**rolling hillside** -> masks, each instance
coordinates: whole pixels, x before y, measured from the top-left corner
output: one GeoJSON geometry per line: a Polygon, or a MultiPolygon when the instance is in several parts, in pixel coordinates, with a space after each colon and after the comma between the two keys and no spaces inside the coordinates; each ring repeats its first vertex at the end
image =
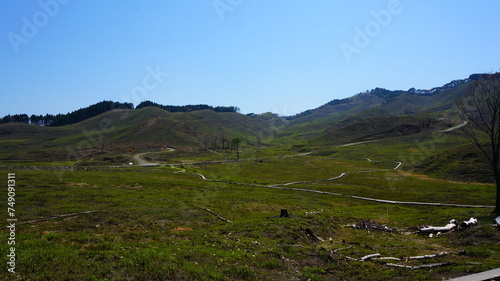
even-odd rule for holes
{"type": "Polygon", "coordinates": [[[222,147],[220,138],[223,133],[227,142],[232,138],[239,137],[247,141],[253,141],[259,133],[270,131],[280,120],[269,120],[228,112],[218,113],[211,110],[203,110],[192,112],[171,113],[157,107],[147,107],[135,110],[128,110],[124,109],[112,110],[75,124],[57,127],[47,127],[18,123],[0,124],[0,146],[2,150],[0,160],[5,163],[21,163],[42,158],[42,161],[71,161],[76,159],[87,158],[100,153],[114,153],[130,151],[155,151],[170,147],[186,149],[205,149],[208,145],[203,141],[209,139],[211,147],[222,147]]]}
{"type": "Polygon", "coordinates": [[[271,113],[246,115],[235,112],[218,112],[214,109],[192,110],[185,112],[168,112],[168,107],[142,107],[138,109],[114,109],[74,124],[56,127],[48,127],[18,123],[8,123],[0,124],[0,161],[8,163],[20,163],[36,159],[73,161],[78,158],[91,158],[94,154],[111,153],[122,153],[128,151],[155,151],[171,147],[193,150],[203,150],[228,148],[231,139],[237,137],[243,140],[242,146],[253,147],[264,145],[273,145],[285,148],[298,144],[307,143],[311,146],[320,147],[356,142],[368,141],[417,134],[430,128],[452,126],[461,122],[456,112],[454,103],[455,99],[465,93],[471,81],[478,79],[481,75],[472,75],[468,78],[453,81],[445,85],[428,90],[417,90],[413,88],[406,91],[399,90],[395,91],[378,88],[340,100],[334,100],[319,107],[294,116],[280,117],[271,113]]]}
{"type": "MultiPolygon", "coordinates": [[[[379,134],[379,137],[401,134],[409,130],[395,127],[400,126],[412,127],[421,122],[415,119],[421,119],[423,115],[441,120],[446,119],[443,123],[450,125],[460,123],[455,104],[455,100],[464,94],[472,81],[479,79],[479,75],[471,75],[468,79],[456,80],[439,87],[428,90],[416,90],[412,88],[407,91],[398,90],[394,91],[378,88],[364,93],[360,93],[350,98],[341,101],[335,100],[317,108],[295,116],[287,117],[289,124],[282,132],[282,136],[305,142],[313,140],[314,143],[323,145],[330,144],[337,144],[355,140],[364,137],[359,133],[367,135],[379,134]],[[387,120],[397,120],[385,118],[403,116],[395,124],[390,123],[379,127],[377,123],[383,123],[387,120]],[[350,132],[356,126],[366,128],[361,132],[350,132]],[[394,134],[386,134],[384,132],[394,130],[394,134]],[[340,130],[334,134],[335,138],[331,137],[334,130],[340,130]],[[409,123],[401,123],[404,119],[409,123]],[[325,141],[335,139],[336,141],[325,141]]],[[[416,132],[416,128],[409,131],[416,132]]]]}

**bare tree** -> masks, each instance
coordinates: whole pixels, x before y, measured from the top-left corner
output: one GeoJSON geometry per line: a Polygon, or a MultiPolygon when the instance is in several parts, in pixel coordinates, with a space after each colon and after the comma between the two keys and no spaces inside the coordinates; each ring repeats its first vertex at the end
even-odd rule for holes
{"type": "Polygon", "coordinates": [[[234,138],[230,141],[232,141],[232,146],[234,146],[235,147],[237,156],[237,160],[239,160],[239,148],[241,141],[241,139],[239,138],[234,138]]]}
{"type": "Polygon", "coordinates": [[[262,146],[262,134],[259,132],[256,136],[257,149],[260,150],[262,146]]]}
{"type": "Polygon", "coordinates": [[[496,186],[496,198],[495,213],[500,216],[500,117],[500,73],[489,75],[484,75],[481,79],[476,81],[470,86],[468,94],[457,101],[458,108],[463,116],[470,125],[466,127],[466,137],[469,139],[480,149],[487,160],[494,174],[496,186]]]}
{"type": "Polygon", "coordinates": [[[212,144],[211,149],[214,150],[216,149],[217,145],[217,137],[213,136],[212,139],[212,144]]]}
{"type": "Polygon", "coordinates": [[[204,148],[204,150],[207,151],[209,146],[209,141],[210,143],[211,136],[207,134],[206,134],[202,136],[202,140],[201,138],[204,148]]]}
{"type": "Polygon", "coordinates": [[[220,139],[222,144],[222,149],[226,149],[226,145],[224,144],[229,143],[229,134],[226,132],[222,130],[221,129],[219,136],[220,139]]]}

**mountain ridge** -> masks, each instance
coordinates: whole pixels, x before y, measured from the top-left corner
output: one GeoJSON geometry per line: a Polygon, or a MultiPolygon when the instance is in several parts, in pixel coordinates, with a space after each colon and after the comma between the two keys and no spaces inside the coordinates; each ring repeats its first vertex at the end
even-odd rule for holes
{"type": "Polygon", "coordinates": [[[139,109],[123,108],[115,108],[75,123],[62,126],[42,126],[22,122],[0,124],[0,148],[6,151],[0,159],[17,161],[47,151],[60,151],[58,157],[65,157],[64,152],[69,147],[83,155],[92,155],[105,152],[115,153],[132,150],[145,151],[156,151],[170,147],[191,150],[202,150],[206,151],[221,149],[225,151],[229,148],[230,140],[237,138],[243,141],[241,146],[259,150],[267,145],[292,146],[307,143],[312,147],[334,146],[357,141],[375,140],[422,133],[435,125],[443,129],[461,122],[460,117],[455,107],[455,99],[466,94],[469,84],[483,75],[471,75],[468,79],[456,80],[423,94],[418,91],[389,90],[378,88],[340,100],[333,100],[299,117],[293,118],[281,117],[274,113],[252,114],[242,114],[235,111],[236,107],[227,107],[228,111],[215,111],[216,107],[192,106],[184,108],[177,112],[170,112],[160,105],[143,107],[139,109]]]}
{"type": "MultiPolygon", "coordinates": [[[[208,109],[217,112],[234,112],[239,113],[240,108],[236,106],[212,106],[204,104],[178,106],[170,105],[164,105],[149,101],[143,101],[136,106],[130,103],[124,103],[108,101],[102,101],[97,103],[65,114],[61,113],[54,115],[49,114],[43,115],[29,115],[25,113],[10,115],[6,115],[0,119],[0,123],[25,123],[46,126],[59,126],[73,124],[103,113],[109,110],[116,109],[139,109],[150,106],[157,107],[170,112],[189,112],[208,109]]],[[[329,106],[336,106],[359,102],[360,100],[365,102],[369,100],[373,101],[373,98],[367,98],[366,95],[373,95],[387,102],[392,99],[398,97],[403,94],[408,94],[414,96],[432,96],[440,93],[446,90],[455,88],[472,81],[480,79],[484,74],[471,74],[468,78],[455,80],[449,82],[442,86],[426,90],[411,88],[407,91],[401,90],[388,90],[384,88],[375,88],[365,92],[361,92],[350,97],[332,100],[316,108],[303,111],[294,115],[286,116],[282,116],[287,120],[292,120],[310,115],[317,111],[329,106]]],[[[249,117],[255,113],[248,113],[249,117]]]]}

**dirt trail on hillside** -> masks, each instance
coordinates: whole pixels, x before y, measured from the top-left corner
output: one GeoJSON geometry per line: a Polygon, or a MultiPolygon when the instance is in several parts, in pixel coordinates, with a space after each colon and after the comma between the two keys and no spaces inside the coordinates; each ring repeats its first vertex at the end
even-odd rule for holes
{"type": "MultiPolygon", "coordinates": [[[[269,188],[285,190],[290,190],[328,195],[341,196],[362,200],[388,204],[407,205],[435,206],[469,208],[494,208],[494,206],[482,205],[476,205],[454,204],[445,203],[406,201],[401,201],[381,199],[344,194],[301,188],[287,187],[291,185],[325,181],[332,181],[340,179],[349,174],[369,173],[376,172],[396,170],[400,168],[404,163],[397,161],[376,161],[366,158],[364,159],[370,162],[391,162],[397,165],[393,168],[380,170],[345,172],[334,178],[306,181],[294,182],[271,185],[263,185],[228,181],[212,180],[199,173],[190,173],[183,169],[177,173],[183,173],[195,175],[201,178],[202,180],[212,182],[218,182],[230,184],[269,188]]],[[[174,168],[174,165],[170,166],[174,168]]]]}
{"type": "MultiPolygon", "coordinates": [[[[355,142],[344,144],[336,146],[338,148],[352,146],[356,145],[365,144],[376,142],[384,140],[387,140],[387,138],[385,139],[380,139],[367,141],[355,142]]],[[[439,131],[441,133],[445,133],[453,131],[459,129],[468,124],[468,122],[466,121],[461,124],[445,130],[439,131]]]]}
{"type": "Polygon", "coordinates": [[[456,130],[468,124],[468,122],[466,121],[461,124],[457,126],[441,131],[441,133],[449,132],[455,130],[456,130]]]}
{"type": "Polygon", "coordinates": [[[344,147],[352,146],[355,145],[371,143],[380,141],[383,139],[378,139],[380,140],[374,140],[358,142],[350,143],[345,144],[337,146],[337,148],[344,147]]]}
{"type": "MultiPolygon", "coordinates": [[[[399,169],[404,163],[397,161],[376,161],[366,158],[363,159],[373,163],[394,163],[396,167],[387,169],[381,169],[366,171],[347,171],[340,174],[339,176],[331,178],[305,181],[292,182],[272,185],[263,185],[228,181],[212,180],[199,173],[192,173],[188,172],[184,169],[174,173],[184,173],[198,176],[204,181],[225,183],[230,184],[269,188],[286,190],[290,190],[337,196],[342,196],[356,199],[389,204],[412,205],[437,206],[471,208],[494,208],[494,206],[480,205],[468,205],[443,203],[425,202],[413,202],[389,200],[365,197],[329,192],[314,190],[310,189],[287,187],[292,185],[326,181],[332,181],[340,179],[347,175],[388,171],[394,171],[399,169]]],[[[149,153],[141,153],[134,155],[134,160],[136,160],[139,166],[160,166],[160,163],[148,161],[142,158],[142,156],[149,153]]],[[[237,162],[253,160],[256,159],[240,159],[239,161],[235,160],[217,161],[212,162],[212,165],[216,163],[220,164],[232,162],[237,162]]],[[[165,166],[169,166],[173,168],[179,168],[178,165],[191,165],[197,163],[184,164],[162,164],[165,166]]],[[[304,156],[310,153],[301,154],[301,155],[304,156]]]]}
{"type": "MultiPolygon", "coordinates": [[[[134,155],[133,158],[137,165],[142,166],[157,166],[161,165],[160,163],[156,162],[152,162],[147,160],[143,158],[144,155],[153,153],[155,152],[147,152],[143,153],[139,153],[134,155]]],[[[166,148],[168,149],[162,152],[172,152],[176,150],[172,148],[171,148],[166,148]]]]}
{"type": "Polygon", "coordinates": [[[158,165],[158,163],[156,163],[150,162],[141,157],[143,157],[145,154],[149,154],[147,153],[138,153],[140,154],[135,154],[133,157],[134,161],[138,164],[137,165],[141,166],[158,165]]]}

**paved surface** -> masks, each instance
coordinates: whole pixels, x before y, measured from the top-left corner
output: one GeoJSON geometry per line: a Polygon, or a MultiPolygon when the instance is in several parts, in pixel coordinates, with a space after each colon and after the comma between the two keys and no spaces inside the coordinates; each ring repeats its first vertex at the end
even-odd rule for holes
{"type": "Polygon", "coordinates": [[[449,281],[476,281],[495,280],[500,280],[500,279],[495,279],[499,277],[500,277],[500,267],[496,269],[479,273],[461,277],[452,279],[449,279],[449,281]]]}

